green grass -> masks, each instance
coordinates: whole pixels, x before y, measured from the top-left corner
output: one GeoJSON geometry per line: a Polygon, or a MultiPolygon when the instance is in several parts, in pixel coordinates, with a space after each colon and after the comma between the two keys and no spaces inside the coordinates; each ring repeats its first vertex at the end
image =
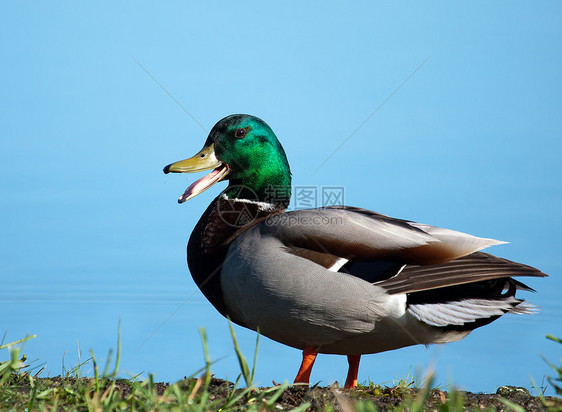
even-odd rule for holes
{"type": "MultiPolygon", "coordinates": [[[[555,365],[546,359],[547,358],[542,357],[545,362],[552,368],[557,375],[556,377],[548,377],[547,379],[548,381],[556,391],[557,395],[562,395],[562,359],[559,367],[555,365]]],[[[562,344],[562,339],[555,337],[551,335],[547,335],[546,338],[555,342],[562,344]]]]}
{"type": "MultiPolygon", "coordinates": [[[[39,378],[37,373],[32,373],[26,357],[21,355],[21,348],[20,344],[36,336],[33,336],[0,346],[0,349],[9,349],[10,357],[8,361],[0,363],[0,410],[79,410],[98,411],[131,410],[145,411],[154,410],[183,410],[187,411],[234,410],[260,411],[266,409],[275,409],[275,403],[282,393],[288,387],[287,383],[270,388],[258,389],[252,383],[257,362],[257,341],[255,356],[251,373],[247,362],[240,350],[233,329],[232,336],[236,354],[242,371],[233,386],[213,383],[206,333],[201,328],[201,336],[205,366],[188,378],[163,388],[155,383],[152,374],[144,381],[116,379],[119,368],[121,349],[120,331],[114,367],[110,369],[111,351],[104,369],[100,371],[98,363],[93,353],[90,358],[65,372],[64,376],[55,378],[39,378]],[[93,367],[93,377],[80,377],[83,366],[90,361],[93,367]],[[245,388],[238,386],[242,376],[247,384],[245,388]]],[[[310,405],[305,403],[292,410],[306,410],[310,405]]]]}
{"type": "MultiPolygon", "coordinates": [[[[354,390],[346,391],[333,386],[328,388],[295,386],[285,383],[267,388],[259,388],[254,385],[259,343],[259,333],[251,365],[241,353],[234,330],[230,324],[233,346],[240,368],[240,373],[234,383],[215,379],[211,372],[212,362],[209,356],[207,337],[204,329],[200,330],[203,352],[204,366],[190,377],[170,385],[155,382],[152,374],[146,380],[128,379],[117,379],[121,354],[121,339],[119,327],[115,360],[111,351],[102,370],[93,352],[89,358],[83,361],[79,358],[78,365],[67,370],[63,365],[64,376],[47,378],[39,377],[43,370],[40,365],[34,367],[22,353],[22,344],[36,336],[31,336],[11,343],[0,345],[0,349],[9,351],[9,360],[0,363],[0,410],[33,411],[62,410],[75,411],[113,411],[122,410],[147,411],[162,410],[185,411],[246,411],[291,410],[295,411],[318,410],[332,411],[336,410],[369,412],[381,410],[404,411],[420,411],[428,409],[442,411],[459,411],[475,405],[477,395],[468,394],[453,388],[445,392],[434,386],[434,375],[429,371],[422,380],[409,375],[393,382],[391,386],[378,385],[372,382],[364,383],[354,390]],[[92,376],[83,376],[83,371],[87,365],[92,367],[92,376]]],[[[496,410],[499,406],[505,410],[520,411],[526,409],[512,399],[503,399],[496,395],[487,409],[479,406],[479,410],[496,410]]],[[[562,400],[541,396],[533,401],[543,410],[562,410],[562,400]]],[[[557,366],[547,361],[558,376],[546,379],[560,395],[562,382],[562,366],[557,366]]],[[[560,339],[549,336],[552,341],[562,343],[560,339]]]]}

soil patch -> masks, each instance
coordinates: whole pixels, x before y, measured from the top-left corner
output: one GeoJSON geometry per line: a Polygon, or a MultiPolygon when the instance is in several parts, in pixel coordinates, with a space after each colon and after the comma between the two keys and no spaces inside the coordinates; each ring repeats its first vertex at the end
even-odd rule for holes
{"type": "MultiPolygon", "coordinates": [[[[275,408],[279,410],[286,410],[294,408],[305,403],[311,404],[308,410],[313,411],[332,410],[345,412],[354,410],[359,403],[373,402],[380,411],[389,411],[416,399],[423,399],[423,389],[413,389],[401,386],[393,387],[380,386],[366,387],[361,387],[351,390],[341,389],[336,384],[329,387],[319,387],[291,386],[284,390],[275,403],[275,408]]],[[[546,396],[542,398],[531,396],[527,389],[510,386],[502,386],[493,394],[476,393],[459,391],[450,393],[437,389],[433,389],[427,394],[424,404],[424,410],[439,410],[441,405],[448,405],[456,409],[473,410],[491,408],[501,411],[513,410],[506,402],[518,405],[527,411],[562,410],[562,398],[546,396]]],[[[78,379],[57,377],[35,379],[44,387],[62,387],[86,385],[92,385],[92,380],[85,378],[78,379]]],[[[211,401],[225,398],[233,391],[234,383],[212,377],[208,389],[211,401]]],[[[131,394],[131,382],[124,379],[119,379],[115,381],[116,388],[124,399],[131,394]]],[[[164,395],[166,390],[170,387],[169,383],[160,382],[154,384],[154,388],[159,396],[164,395]]],[[[193,388],[194,380],[186,380],[178,382],[183,389],[193,388]]],[[[22,393],[30,392],[31,388],[24,385],[18,385],[18,390],[22,393]]],[[[237,404],[242,407],[246,398],[241,398],[237,404]]],[[[270,388],[258,388],[259,392],[270,388]]]]}

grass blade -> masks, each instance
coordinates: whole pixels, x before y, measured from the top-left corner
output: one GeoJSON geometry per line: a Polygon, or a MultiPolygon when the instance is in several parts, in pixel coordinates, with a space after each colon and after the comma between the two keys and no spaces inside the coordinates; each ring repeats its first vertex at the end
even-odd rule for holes
{"type": "Polygon", "coordinates": [[[259,327],[257,330],[256,343],[254,357],[253,361],[253,365],[251,375],[251,379],[252,383],[253,383],[255,375],[255,369],[256,371],[258,353],[259,345],[259,337],[260,339],[259,327]]]}
{"type": "Polygon", "coordinates": [[[38,335],[34,334],[36,335],[29,336],[25,338],[12,342],[6,344],[0,345],[0,350],[4,349],[17,344],[27,341],[36,337],[38,335]]]}
{"type": "Polygon", "coordinates": [[[205,365],[205,373],[204,388],[208,388],[209,385],[211,380],[211,368],[210,370],[211,363],[208,348],[208,343],[205,328],[201,327],[199,330],[202,342],[204,355],[205,365]]]}
{"type": "Polygon", "coordinates": [[[232,323],[229,318],[228,320],[231,334],[236,354],[242,374],[245,380],[247,387],[251,387],[252,383],[252,377],[249,371],[248,363],[242,353],[238,344],[232,323]]]}

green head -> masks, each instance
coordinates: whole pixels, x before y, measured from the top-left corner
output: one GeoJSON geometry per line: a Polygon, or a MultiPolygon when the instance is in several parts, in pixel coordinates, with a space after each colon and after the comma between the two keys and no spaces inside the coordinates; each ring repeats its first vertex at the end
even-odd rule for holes
{"type": "Polygon", "coordinates": [[[192,184],[179,199],[181,203],[204,191],[215,183],[222,180],[229,180],[229,185],[224,192],[228,198],[241,198],[271,203],[288,203],[290,196],[291,175],[289,165],[284,150],[270,127],[262,120],[254,116],[241,114],[226,116],[216,124],[211,131],[202,150],[191,158],[168,165],[164,169],[164,173],[175,172],[195,172],[205,170],[214,169],[211,173],[192,184]]]}

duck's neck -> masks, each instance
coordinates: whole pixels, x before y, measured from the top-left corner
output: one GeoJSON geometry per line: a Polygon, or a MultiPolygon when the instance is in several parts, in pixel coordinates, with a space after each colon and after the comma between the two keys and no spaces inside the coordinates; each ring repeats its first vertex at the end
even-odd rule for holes
{"type": "Polygon", "coordinates": [[[271,204],[276,208],[282,207],[286,209],[289,205],[291,194],[291,181],[290,172],[286,173],[280,173],[272,176],[268,175],[265,179],[261,174],[254,177],[253,181],[231,179],[228,187],[222,192],[228,199],[255,202],[263,204],[271,204]]]}
{"type": "MultiPolygon", "coordinates": [[[[267,219],[271,215],[281,213],[285,210],[286,206],[283,202],[268,202],[240,197],[229,197],[228,188],[211,203],[195,227],[190,238],[187,251],[189,268],[194,280],[203,293],[219,312],[226,316],[220,281],[220,274],[229,248],[236,235],[267,219]]],[[[243,188],[237,195],[245,193],[243,188]]]]}

